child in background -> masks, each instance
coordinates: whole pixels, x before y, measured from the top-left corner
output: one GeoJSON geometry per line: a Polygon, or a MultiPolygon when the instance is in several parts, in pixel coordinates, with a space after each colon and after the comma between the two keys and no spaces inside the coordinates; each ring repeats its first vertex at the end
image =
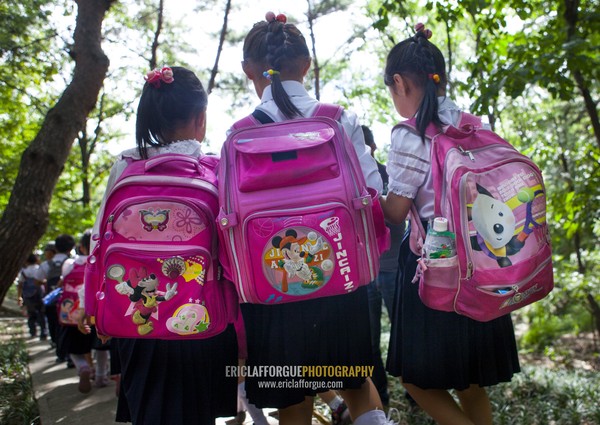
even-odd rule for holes
{"type": "MultiPolygon", "coordinates": [[[[236,415],[237,377],[226,377],[226,367],[237,366],[237,346],[235,329],[231,323],[225,331],[209,339],[187,340],[168,340],[116,338],[117,348],[121,361],[121,381],[117,410],[116,421],[144,425],[162,424],[177,425],[197,424],[202,425],[214,425],[216,417],[228,417],[236,415]]],[[[122,152],[110,173],[106,194],[111,189],[128,164],[127,158],[134,161],[153,157],[165,153],[175,153],[197,158],[202,156],[201,142],[205,137],[207,95],[201,83],[194,73],[183,67],[166,67],[152,72],[153,79],[144,84],[137,111],[136,126],[136,136],[137,148],[122,152]]],[[[92,234],[97,234],[100,224],[97,220],[92,234]]],[[[92,252],[96,242],[93,237],[92,252]]]]}
{"type": "MultiPolygon", "coordinates": [[[[400,249],[401,282],[395,300],[387,367],[391,375],[400,377],[404,386],[417,403],[439,424],[492,424],[492,411],[485,387],[510,380],[513,374],[520,371],[513,326],[509,314],[488,322],[479,322],[452,312],[444,312],[430,309],[421,302],[418,293],[418,285],[411,282],[416,270],[418,257],[410,250],[408,237],[403,240],[400,249]],[[449,390],[455,389],[460,403],[456,403],[449,390]]],[[[434,198],[430,162],[430,142],[425,136],[425,130],[431,123],[439,127],[459,124],[461,111],[445,94],[446,78],[444,58],[439,49],[427,40],[432,33],[418,23],[416,35],[396,45],[388,54],[384,77],[397,112],[404,118],[416,118],[418,134],[404,127],[393,130],[387,169],[389,176],[389,192],[383,205],[386,218],[395,223],[403,222],[414,202],[424,226],[434,215],[434,198]]]]}
{"type": "MultiPolygon", "coordinates": [[[[75,240],[70,234],[61,234],[55,239],[54,244],[56,252],[51,258],[41,264],[36,273],[36,279],[44,283],[46,295],[58,287],[61,277],[63,263],[71,256],[71,251],[76,245],[75,240]]],[[[59,323],[56,302],[45,305],[45,311],[50,337],[56,348],[56,362],[58,363],[66,361],[69,368],[73,367],[72,363],[65,348],[63,343],[64,337],[64,329],[59,323]]]]}
{"type": "MultiPolygon", "coordinates": [[[[64,340],[65,347],[71,359],[75,365],[79,378],[78,390],[83,393],[89,393],[92,387],[91,380],[93,377],[97,387],[107,386],[108,346],[103,347],[96,342],[97,338],[95,333],[92,329],[83,333],[79,331],[78,327],[72,326],[64,326],[65,337],[64,340]],[[96,353],[96,366],[94,375],[94,363],[92,357],[92,348],[97,348],[96,353]]],[[[89,254],[91,231],[86,231],[82,236],[77,247],[78,255],[73,259],[68,259],[64,262],[62,270],[63,281],[68,278],[71,273],[74,273],[75,268],[84,268],[89,254]]],[[[75,313],[83,317],[84,312],[81,306],[75,313]]]]}
{"type": "MultiPolygon", "coordinates": [[[[362,287],[349,294],[277,305],[241,304],[248,342],[248,365],[252,367],[279,365],[372,365],[368,304],[366,287],[362,287]]],[[[318,105],[318,101],[310,97],[302,83],[311,63],[311,59],[304,37],[294,25],[286,23],[287,17],[268,12],[265,21],[256,23],[244,40],[242,65],[244,73],[253,82],[256,93],[262,103],[256,108],[275,122],[310,116],[318,105]]],[[[279,409],[279,419],[282,424],[311,424],[314,396],[328,388],[281,388],[269,389],[259,387],[261,378],[246,377],[246,391],[250,402],[260,408],[269,407],[279,409]]],[[[388,423],[376,390],[369,378],[334,377],[344,383],[340,392],[347,404],[356,425],[388,423]]],[[[356,151],[367,185],[381,192],[382,185],[376,164],[364,142],[362,130],[355,115],[345,110],[340,120],[356,151]]]]}
{"type": "Polygon", "coordinates": [[[30,336],[37,337],[37,328],[39,325],[40,333],[40,341],[46,340],[47,336],[46,317],[45,319],[44,307],[42,299],[44,293],[42,284],[36,278],[36,274],[39,267],[39,259],[37,255],[33,253],[28,256],[26,261],[26,265],[20,272],[18,278],[18,300],[19,306],[25,307],[27,314],[28,320],[27,320],[30,336]]]}

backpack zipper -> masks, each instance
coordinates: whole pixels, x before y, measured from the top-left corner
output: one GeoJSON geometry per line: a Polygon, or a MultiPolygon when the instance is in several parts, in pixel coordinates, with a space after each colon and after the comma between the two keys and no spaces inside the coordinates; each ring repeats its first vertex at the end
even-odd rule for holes
{"type": "Polygon", "coordinates": [[[168,176],[170,177],[160,176],[151,176],[145,175],[141,176],[137,175],[138,176],[128,176],[119,181],[110,191],[113,192],[120,188],[128,185],[141,183],[159,186],[170,185],[168,186],[174,185],[184,187],[193,187],[202,189],[207,191],[218,197],[218,190],[215,185],[199,178],[180,177],[168,176]]]}

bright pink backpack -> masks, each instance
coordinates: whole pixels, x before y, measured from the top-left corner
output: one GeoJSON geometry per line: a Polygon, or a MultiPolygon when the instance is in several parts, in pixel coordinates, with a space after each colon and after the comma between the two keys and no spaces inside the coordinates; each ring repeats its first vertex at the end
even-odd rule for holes
{"type": "MultiPolygon", "coordinates": [[[[415,279],[419,279],[419,294],[424,304],[433,309],[456,312],[479,321],[488,321],[541,299],[553,289],[553,274],[550,237],[546,220],[546,194],[540,170],[529,158],[519,153],[515,148],[492,131],[482,128],[480,118],[464,113],[459,128],[450,126],[440,133],[433,124],[427,128],[426,134],[431,140],[431,162],[436,216],[447,217],[449,230],[455,233],[457,255],[447,258],[432,259],[420,258],[415,279]]],[[[411,214],[411,248],[417,255],[421,255],[425,232],[414,205],[411,214]]],[[[413,119],[400,124],[416,132],[413,119]]]]}
{"type": "Polygon", "coordinates": [[[353,145],[338,122],[343,110],[335,105],[320,104],[313,117],[262,125],[253,115],[237,122],[224,144],[219,169],[220,212],[218,222],[223,232],[222,238],[229,262],[231,277],[236,286],[242,302],[269,304],[291,302],[349,293],[373,280],[378,274],[380,254],[389,247],[389,231],[385,225],[377,192],[367,187],[353,145]]]}
{"type": "Polygon", "coordinates": [[[117,337],[167,339],[194,339],[209,338],[222,332],[228,324],[233,322],[237,307],[237,298],[231,284],[222,280],[218,260],[218,238],[215,221],[218,205],[215,169],[218,158],[206,156],[199,158],[178,154],[162,154],[146,160],[126,159],[130,162],[107,196],[104,210],[100,212],[100,234],[91,236],[98,242],[89,258],[86,273],[86,312],[94,316],[98,333],[117,337]]]}
{"type": "Polygon", "coordinates": [[[63,278],[62,292],[57,307],[59,324],[66,326],[77,326],[80,313],[80,304],[78,292],[84,283],[85,263],[78,263],[76,262],[68,275],[63,278]]]}

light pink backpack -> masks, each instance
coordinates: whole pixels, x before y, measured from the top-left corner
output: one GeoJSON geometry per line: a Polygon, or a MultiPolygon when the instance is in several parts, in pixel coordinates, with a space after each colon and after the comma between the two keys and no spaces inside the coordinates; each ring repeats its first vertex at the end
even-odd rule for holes
{"type": "MultiPolygon", "coordinates": [[[[431,140],[431,159],[433,186],[435,197],[435,215],[448,218],[449,230],[455,233],[457,255],[447,258],[432,259],[420,258],[415,279],[419,281],[419,294],[424,304],[434,309],[459,313],[479,321],[488,321],[541,299],[553,289],[553,274],[550,237],[546,220],[546,194],[540,170],[529,158],[519,153],[515,148],[492,131],[483,129],[479,118],[468,114],[463,114],[459,128],[449,126],[441,133],[431,124],[425,133],[431,140]]],[[[411,248],[417,255],[421,255],[425,232],[414,205],[411,214],[411,248]]],[[[406,126],[416,132],[413,119],[398,125],[406,126]]]]}
{"type": "Polygon", "coordinates": [[[108,195],[104,210],[100,212],[100,234],[91,236],[98,242],[88,260],[85,279],[86,291],[86,312],[93,316],[99,333],[116,337],[166,339],[196,339],[209,338],[222,332],[228,324],[233,322],[237,308],[237,298],[230,282],[222,281],[218,259],[218,238],[215,221],[218,205],[215,169],[218,158],[206,156],[199,158],[178,154],[162,154],[146,160],[129,160],[128,165],[108,195]]]}
{"type": "Polygon", "coordinates": [[[85,263],[79,263],[75,262],[69,274],[63,277],[62,292],[57,304],[58,318],[59,323],[64,326],[77,326],[81,314],[79,296],[78,292],[84,283],[85,263]]]}
{"type": "Polygon", "coordinates": [[[313,117],[260,125],[259,117],[251,116],[237,122],[223,147],[219,169],[220,212],[217,219],[222,231],[222,245],[227,251],[231,277],[235,284],[242,302],[269,304],[291,302],[349,293],[373,280],[378,274],[380,253],[389,247],[389,234],[375,190],[367,188],[354,147],[338,121],[343,109],[334,105],[320,104],[313,117]]]}

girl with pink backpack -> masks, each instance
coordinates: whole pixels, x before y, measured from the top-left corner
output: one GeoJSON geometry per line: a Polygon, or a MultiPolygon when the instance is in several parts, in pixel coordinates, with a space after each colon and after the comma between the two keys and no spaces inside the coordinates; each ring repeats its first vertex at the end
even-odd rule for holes
{"type": "MultiPolygon", "coordinates": [[[[307,367],[307,375],[287,377],[275,374],[266,376],[252,375],[246,377],[246,391],[249,401],[260,408],[278,408],[280,424],[310,424],[314,397],[332,388],[338,390],[348,406],[355,425],[391,424],[385,414],[376,390],[367,374],[332,373],[316,378],[309,373],[324,368],[339,371],[357,366],[369,367],[372,363],[367,287],[358,282],[354,288],[349,282],[348,293],[310,297],[304,292],[323,293],[332,270],[344,270],[343,265],[319,258],[333,246],[327,235],[334,232],[334,217],[321,210],[313,214],[315,231],[289,230],[253,249],[261,249],[280,257],[270,262],[269,269],[238,285],[248,344],[247,366],[253,370],[268,370],[280,367],[290,370],[303,366],[307,367]],[[252,296],[252,289],[263,285],[273,269],[284,282],[274,294],[264,299],[252,296]],[[291,300],[292,284],[302,294],[297,301],[291,300]]],[[[273,142],[281,152],[265,155],[265,162],[283,164],[290,164],[305,153],[304,148],[320,142],[326,131],[314,130],[308,117],[321,117],[322,104],[308,94],[302,82],[312,62],[303,34],[281,14],[268,12],[264,21],[255,24],[244,40],[242,68],[261,100],[253,115],[234,124],[221,156],[219,177],[225,166],[223,159],[236,141],[235,149],[252,150],[273,142]],[[302,122],[304,127],[278,139],[267,131],[287,123],[302,122]],[[248,138],[234,139],[248,122],[252,123],[248,138]]],[[[346,160],[356,165],[357,173],[367,186],[381,192],[382,184],[375,160],[371,156],[356,115],[336,107],[340,114],[330,122],[348,135],[343,151],[352,153],[346,160]]],[[[298,186],[315,177],[316,172],[306,173],[289,165],[287,170],[283,165],[280,177],[250,187],[249,181],[239,181],[239,187],[220,178],[220,189],[235,191],[266,190],[279,183],[278,190],[288,191],[280,196],[301,199],[307,195],[298,186]],[[302,176],[295,181],[288,178],[293,171],[302,176]]],[[[301,217],[301,207],[290,212],[280,207],[278,218],[263,220],[265,226],[278,225],[284,222],[291,228],[299,221],[307,224],[306,216],[301,217]]],[[[223,214],[219,222],[225,226],[232,225],[236,214],[223,214]]],[[[357,230],[348,230],[347,239],[358,244],[357,230]]],[[[240,261],[241,251],[229,252],[230,262],[240,261]]],[[[254,226],[255,231],[261,234],[273,229],[254,226]]],[[[330,165],[329,171],[348,166],[339,163],[330,165]]],[[[307,167],[313,162],[307,153],[304,163],[307,167]]],[[[361,265],[364,271],[369,267],[367,258],[361,265]]],[[[255,213],[258,218],[266,213],[262,210],[255,213]]],[[[365,205],[370,205],[370,198],[363,198],[365,205]]],[[[260,173],[262,166],[257,166],[254,174],[260,173]]]]}
{"type": "Polygon", "coordinates": [[[233,298],[225,300],[227,283],[221,280],[216,255],[218,240],[212,232],[218,202],[213,169],[218,159],[202,154],[201,144],[206,132],[207,94],[194,72],[182,67],[163,67],[147,74],[137,111],[136,130],[137,148],[122,152],[112,169],[105,195],[92,235],[93,244],[85,275],[85,312],[94,317],[99,334],[114,336],[121,365],[121,379],[116,421],[137,424],[189,424],[214,425],[216,418],[236,415],[237,378],[226,375],[226,369],[237,366],[237,341],[233,323],[239,309],[233,288],[233,298]],[[134,187],[134,191],[123,195],[117,190],[134,187]]]}
{"type": "MultiPolygon", "coordinates": [[[[419,295],[419,284],[413,282],[419,257],[411,251],[408,231],[400,247],[401,278],[394,305],[387,368],[391,375],[400,377],[403,384],[413,398],[438,424],[492,424],[492,411],[485,387],[509,381],[520,369],[513,327],[510,314],[485,322],[452,312],[431,309],[424,304],[419,295]],[[448,390],[455,389],[460,403],[455,402],[448,390]]],[[[428,40],[432,32],[418,23],[415,35],[397,44],[388,54],[384,77],[397,112],[406,119],[415,118],[415,129],[397,125],[392,132],[391,148],[387,168],[389,176],[389,192],[383,205],[386,218],[391,222],[402,223],[413,208],[425,227],[434,216],[434,197],[432,171],[430,159],[431,140],[425,136],[427,128],[434,124],[440,132],[447,125],[458,126],[462,112],[453,101],[446,97],[446,83],[445,62],[441,51],[428,40]]],[[[438,279],[437,286],[444,286],[444,279],[438,279]]],[[[411,215],[411,227],[417,225],[411,215]]]]}

